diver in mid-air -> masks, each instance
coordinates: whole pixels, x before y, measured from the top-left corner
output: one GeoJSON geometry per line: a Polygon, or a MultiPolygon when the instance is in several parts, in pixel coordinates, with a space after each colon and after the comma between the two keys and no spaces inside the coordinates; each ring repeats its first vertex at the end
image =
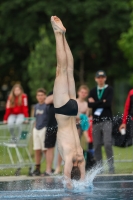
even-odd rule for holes
{"type": "MultiPolygon", "coordinates": [[[[54,101],[55,115],[58,125],[57,142],[59,151],[61,156],[64,161],[64,175],[70,179],[84,180],[85,176],[85,162],[82,148],[80,144],[80,140],[76,126],[76,116],[78,112],[78,107],[76,99],[75,83],[74,79],[73,74],[74,63],[72,54],[65,37],[66,30],[61,21],[57,16],[51,16],[51,23],[54,31],[56,43],[57,68],[56,69],[56,79],[55,79],[53,95],[54,101]]],[[[68,183],[68,187],[72,185],[68,183]]]]}

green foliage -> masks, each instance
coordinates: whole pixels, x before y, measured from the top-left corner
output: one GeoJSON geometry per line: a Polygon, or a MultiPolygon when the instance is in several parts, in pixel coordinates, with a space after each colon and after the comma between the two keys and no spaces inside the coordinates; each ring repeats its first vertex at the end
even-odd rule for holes
{"type": "Polygon", "coordinates": [[[51,91],[53,88],[54,81],[55,77],[55,70],[56,66],[55,57],[55,49],[49,39],[47,34],[45,30],[45,28],[41,28],[40,31],[40,41],[37,42],[35,46],[35,49],[31,51],[28,68],[29,78],[30,78],[29,85],[31,93],[32,98],[35,99],[36,90],[41,87],[45,88],[47,91],[51,91]]]}
{"type": "MultiPolygon", "coordinates": [[[[1,0],[0,9],[0,44],[2,51],[0,57],[0,65],[1,71],[0,80],[0,84],[5,83],[9,84],[18,80],[22,82],[23,86],[28,90],[27,86],[27,82],[31,76],[27,72],[27,67],[30,54],[32,49],[34,50],[36,42],[39,41],[39,31],[41,26],[45,25],[50,42],[55,45],[52,28],[51,29],[50,19],[51,15],[56,15],[60,17],[67,29],[67,38],[74,55],[75,65],[75,79],[78,86],[82,82],[88,83],[96,70],[103,69],[107,71],[109,83],[113,84],[113,78],[120,79],[119,73],[128,77],[128,63],[123,57],[122,53],[118,47],[117,42],[119,39],[121,33],[126,32],[129,27],[129,18],[131,10],[129,0],[111,0],[113,1],[105,0],[100,1],[98,0],[86,0],[82,1],[76,0],[67,1],[57,0],[56,1],[52,0],[47,1],[41,0],[1,0]],[[10,77],[7,82],[6,76],[10,77]]],[[[47,55],[51,61],[52,56],[47,55]]],[[[49,63],[48,59],[45,61],[49,63]]]]}
{"type": "MultiPolygon", "coordinates": [[[[133,13],[131,13],[130,27],[127,32],[122,33],[121,36],[120,40],[118,42],[119,46],[122,50],[124,54],[128,61],[128,63],[130,67],[130,70],[129,71],[130,73],[133,68],[133,55],[132,57],[133,53],[133,13]]],[[[132,86],[133,82],[133,75],[131,72],[129,75],[129,82],[132,86]]],[[[133,10],[133,0],[131,2],[131,7],[133,10]]]]}

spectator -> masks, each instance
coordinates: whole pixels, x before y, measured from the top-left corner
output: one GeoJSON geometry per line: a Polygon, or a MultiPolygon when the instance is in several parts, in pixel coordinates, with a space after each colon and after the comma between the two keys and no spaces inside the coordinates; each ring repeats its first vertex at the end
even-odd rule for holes
{"type": "Polygon", "coordinates": [[[6,106],[6,111],[4,116],[4,120],[3,123],[8,123],[10,125],[15,124],[13,123],[20,124],[24,122],[24,118],[29,116],[28,113],[28,106],[27,95],[25,94],[24,93],[22,86],[19,84],[15,84],[12,89],[9,95],[6,106]]]}
{"type": "Polygon", "coordinates": [[[77,92],[78,96],[77,100],[78,106],[78,112],[81,113],[86,114],[88,117],[88,111],[89,113],[88,108],[88,107],[86,99],[88,97],[89,89],[86,85],[81,85],[78,90],[78,94],[77,92]]]}
{"type": "Polygon", "coordinates": [[[91,114],[89,117],[89,123],[88,136],[88,142],[89,140],[88,145],[88,150],[92,155],[93,156],[94,155],[93,142],[93,135],[92,137],[93,129],[93,124],[92,126],[93,122],[93,118],[91,114]]]}
{"type": "Polygon", "coordinates": [[[45,175],[50,175],[52,172],[52,166],[54,154],[54,149],[56,141],[57,129],[57,122],[55,118],[55,114],[53,102],[53,92],[50,92],[47,97],[45,101],[46,104],[49,104],[48,117],[48,122],[47,126],[46,137],[44,143],[44,144],[47,149],[47,157],[48,157],[46,170],[45,175]]]}
{"type": "Polygon", "coordinates": [[[130,123],[130,134],[133,138],[133,89],[131,89],[128,94],[125,105],[124,110],[124,114],[122,119],[122,123],[119,129],[121,133],[121,129],[124,129],[125,134],[126,132],[126,127],[128,116],[130,120],[131,118],[130,123]]]}
{"type": "Polygon", "coordinates": [[[86,167],[85,165],[86,171],[87,171],[91,169],[95,166],[96,162],[94,158],[94,154],[93,143],[92,132],[93,128],[92,125],[93,121],[91,109],[89,109],[89,116],[88,120],[89,122],[88,137],[88,147],[87,151],[84,151],[84,156],[86,160],[86,167]]]}
{"type": "Polygon", "coordinates": [[[35,126],[33,130],[33,147],[35,151],[35,158],[36,168],[33,173],[33,175],[39,176],[40,174],[40,166],[42,151],[43,151],[46,158],[46,165],[47,163],[47,158],[48,160],[47,151],[46,153],[47,148],[44,146],[44,142],[46,133],[46,129],[48,121],[48,106],[44,103],[45,101],[46,96],[46,92],[43,88],[39,88],[41,89],[38,89],[36,94],[36,98],[38,102],[35,106],[34,111],[34,115],[36,119],[35,122],[35,126]]]}
{"type": "Polygon", "coordinates": [[[103,139],[106,153],[108,161],[109,167],[109,173],[114,173],[114,163],[113,159],[112,140],[112,112],[111,108],[113,97],[113,90],[110,86],[105,84],[107,78],[105,72],[101,70],[96,73],[95,80],[97,84],[97,87],[93,88],[90,92],[88,102],[89,100],[89,107],[92,108],[93,118],[93,138],[94,150],[95,158],[97,163],[102,163],[102,150],[101,152],[102,141],[101,143],[102,138],[101,131],[103,134],[103,139]]]}
{"type": "MultiPolygon", "coordinates": [[[[49,160],[47,164],[48,168],[46,170],[47,175],[49,175],[48,171],[52,170],[52,165],[54,153],[54,149],[56,141],[57,132],[58,128],[57,126],[57,122],[55,118],[55,112],[53,102],[53,91],[49,93],[45,101],[46,104],[50,104],[49,107],[49,108],[48,125],[46,134],[45,145],[48,149],[47,152],[49,155],[49,160]]],[[[56,148],[55,150],[55,160],[57,161],[56,164],[58,165],[56,165],[54,174],[56,175],[60,173],[61,171],[61,164],[62,160],[60,155],[59,154],[58,149],[56,154],[56,148]]]]}
{"type": "Polygon", "coordinates": [[[78,106],[78,113],[77,117],[78,127],[79,134],[80,136],[82,131],[83,132],[85,137],[86,141],[89,142],[88,139],[88,134],[87,132],[89,127],[88,120],[88,105],[86,99],[88,95],[89,91],[89,88],[85,85],[81,85],[78,90],[78,96],[77,100],[78,106]]]}

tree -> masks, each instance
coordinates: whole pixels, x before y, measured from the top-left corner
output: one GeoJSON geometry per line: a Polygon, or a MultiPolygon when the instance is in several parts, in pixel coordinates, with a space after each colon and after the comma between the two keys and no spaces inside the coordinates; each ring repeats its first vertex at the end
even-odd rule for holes
{"type": "MultiPolygon", "coordinates": [[[[118,43],[120,48],[120,50],[121,48],[123,52],[128,61],[128,63],[130,67],[131,68],[127,70],[129,70],[129,82],[132,86],[133,84],[133,76],[132,72],[133,66],[133,58],[132,53],[133,55],[133,13],[131,13],[130,27],[127,32],[122,33],[121,36],[121,37],[118,43]]],[[[133,10],[133,0],[131,2],[131,7],[133,10]]]]}
{"type": "Polygon", "coordinates": [[[50,42],[55,44],[54,38],[50,23],[50,15],[58,15],[62,20],[67,29],[67,38],[74,56],[75,64],[75,76],[76,84],[78,85],[84,82],[87,82],[97,69],[103,69],[107,72],[109,79],[112,84],[115,78],[119,79],[119,75],[120,73],[128,77],[128,66],[127,62],[124,58],[122,53],[118,47],[117,42],[121,33],[126,31],[129,26],[129,18],[131,10],[129,4],[129,0],[111,0],[113,1],[105,0],[100,1],[98,0],[86,0],[82,1],[76,0],[67,1],[57,0],[49,0],[48,2],[43,0],[1,0],[0,11],[0,42],[2,53],[0,57],[1,79],[1,83],[6,82],[11,83],[17,80],[20,80],[28,92],[27,83],[29,77],[27,70],[28,61],[31,49],[34,49],[36,43],[39,39],[39,29],[45,24],[50,42]],[[8,79],[4,77],[8,75],[8,79]]]}
{"type": "Polygon", "coordinates": [[[36,91],[38,88],[42,87],[49,91],[53,90],[54,81],[55,77],[55,71],[56,67],[55,56],[55,49],[51,43],[46,32],[45,28],[44,27],[40,29],[40,41],[38,41],[35,45],[35,49],[31,51],[28,67],[29,79],[30,77],[29,85],[32,98],[35,99],[36,91]]]}

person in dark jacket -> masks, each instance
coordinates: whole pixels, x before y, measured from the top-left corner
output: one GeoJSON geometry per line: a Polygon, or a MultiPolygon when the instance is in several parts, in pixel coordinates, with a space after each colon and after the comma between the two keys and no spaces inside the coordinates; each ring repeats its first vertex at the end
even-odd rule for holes
{"type": "Polygon", "coordinates": [[[93,121],[93,139],[95,155],[96,162],[102,164],[102,153],[101,149],[102,143],[102,134],[100,133],[103,133],[103,140],[106,153],[108,161],[109,169],[109,173],[114,173],[114,163],[113,159],[112,140],[112,112],[111,108],[113,97],[113,89],[109,85],[105,84],[107,78],[105,73],[103,70],[99,70],[96,74],[95,76],[95,80],[97,84],[97,86],[90,91],[88,102],[89,102],[88,105],[91,109],[92,107],[93,121]]]}
{"type": "Polygon", "coordinates": [[[53,102],[53,91],[51,91],[48,95],[46,99],[45,98],[45,102],[48,106],[49,104],[48,117],[48,122],[47,126],[46,135],[44,142],[44,145],[47,149],[47,154],[48,156],[46,168],[45,176],[47,176],[51,175],[52,171],[52,166],[54,155],[54,149],[56,141],[57,132],[58,128],[57,126],[57,122],[55,118],[55,114],[53,102]]]}

